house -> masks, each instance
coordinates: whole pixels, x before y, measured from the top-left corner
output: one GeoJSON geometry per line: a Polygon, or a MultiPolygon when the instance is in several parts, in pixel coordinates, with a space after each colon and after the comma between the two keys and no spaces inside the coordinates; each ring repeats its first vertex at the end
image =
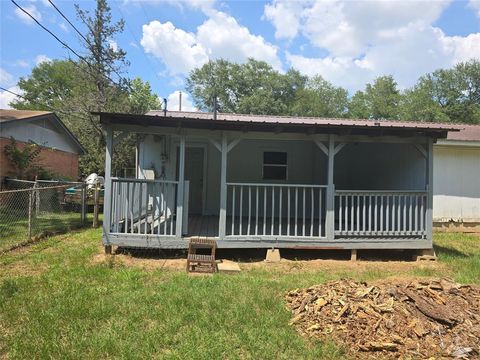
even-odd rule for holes
{"type": "Polygon", "coordinates": [[[214,238],[219,248],[388,249],[432,249],[433,145],[437,140],[446,138],[448,131],[457,131],[458,127],[444,124],[249,115],[193,112],[153,111],[146,115],[97,113],[106,134],[106,156],[104,230],[104,244],[108,252],[113,244],[128,247],[171,248],[187,248],[189,238],[214,238]],[[112,152],[115,142],[132,133],[138,134],[137,179],[111,177],[112,152]]]}
{"type": "Polygon", "coordinates": [[[450,132],[446,139],[439,139],[434,146],[434,171],[433,194],[433,218],[435,226],[442,228],[449,227],[476,230],[480,230],[480,125],[464,125],[462,130],[458,132],[450,132]]]}
{"type": "Polygon", "coordinates": [[[1,182],[6,176],[14,176],[14,167],[6,156],[3,150],[6,144],[10,144],[12,136],[16,141],[20,148],[29,143],[33,142],[42,147],[39,157],[39,164],[60,177],[68,178],[76,181],[78,177],[78,165],[79,155],[85,154],[85,150],[77,139],[54,113],[43,111],[15,110],[8,110],[0,109],[0,180],[1,182]]]}

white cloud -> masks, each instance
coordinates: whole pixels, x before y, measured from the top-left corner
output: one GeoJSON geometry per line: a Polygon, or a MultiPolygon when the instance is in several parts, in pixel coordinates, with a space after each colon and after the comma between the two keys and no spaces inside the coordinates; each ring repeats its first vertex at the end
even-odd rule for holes
{"type": "MultiPolygon", "coordinates": [[[[180,91],[177,90],[168,95],[167,102],[167,109],[170,111],[175,111],[179,110],[179,95],[180,91]]],[[[184,111],[197,111],[197,108],[195,108],[190,98],[188,93],[182,92],[182,106],[181,110],[184,111]]]]}
{"type": "Polygon", "coordinates": [[[267,4],[264,9],[264,18],[270,21],[274,24],[276,31],[274,36],[278,39],[292,39],[297,36],[300,29],[300,22],[301,14],[303,10],[304,2],[300,1],[279,1],[275,0],[272,4],[267,4]]]}
{"type": "MultiPolygon", "coordinates": [[[[42,15],[35,5],[31,4],[29,5],[22,6],[22,7],[35,18],[39,21],[43,20],[42,19],[42,15]]],[[[30,17],[19,8],[15,8],[15,13],[19,19],[23,22],[27,24],[32,24],[35,22],[30,17]]]]}
{"type": "Polygon", "coordinates": [[[13,75],[12,75],[4,69],[2,68],[0,68],[0,85],[4,86],[4,87],[12,85],[14,80],[13,75]]]}
{"type": "MultiPolygon", "coordinates": [[[[7,91],[0,90],[0,109],[10,109],[9,103],[10,103],[18,97],[12,94],[7,91]]],[[[22,92],[18,86],[13,86],[7,89],[8,90],[17,94],[22,94],[22,92]]]]}
{"type": "Polygon", "coordinates": [[[281,70],[282,66],[277,54],[278,50],[275,46],[269,43],[261,36],[250,33],[249,29],[239,24],[236,19],[222,12],[216,11],[210,11],[211,17],[197,28],[197,40],[207,51],[209,58],[217,59],[221,58],[240,63],[244,62],[250,57],[265,61],[271,65],[277,70],[281,70]]]}
{"type": "Polygon", "coordinates": [[[15,61],[15,65],[20,67],[25,68],[29,66],[29,63],[26,61],[22,59],[18,59],[20,60],[15,61]]]}
{"type": "Polygon", "coordinates": [[[68,29],[67,25],[63,22],[59,24],[59,26],[63,31],[68,33],[69,31],[69,27],[68,29]]]}
{"type": "Polygon", "coordinates": [[[112,39],[108,39],[108,43],[110,48],[114,51],[118,51],[118,45],[116,41],[112,39]]]}
{"type": "Polygon", "coordinates": [[[170,75],[185,75],[191,70],[204,64],[210,59],[217,59],[222,58],[239,63],[244,62],[250,57],[268,62],[276,69],[281,70],[281,63],[278,57],[278,49],[271,44],[267,43],[263,37],[253,34],[245,27],[241,25],[232,17],[222,12],[211,9],[208,10],[209,18],[197,28],[196,33],[188,32],[176,27],[170,22],[162,23],[158,21],[153,21],[148,24],[143,25],[143,33],[141,44],[146,52],[160,59],[165,65],[170,75]]]}
{"type": "Polygon", "coordinates": [[[367,50],[372,43],[388,41],[397,30],[412,23],[422,26],[428,25],[438,18],[442,12],[449,4],[450,0],[442,0],[431,2],[415,0],[409,1],[347,1],[343,0],[321,1],[299,1],[275,0],[272,4],[266,5],[264,10],[265,18],[272,22],[276,30],[276,37],[291,39],[301,33],[313,44],[320,48],[326,49],[334,56],[354,56],[367,50]]]}
{"type": "Polygon", "coordinates": [[[52,59],[43,54],[39,54],[41,55],[37,55],[35,59],[35,62],[37,66],[44,62],[48,62],[52,61],[52,59]]]}
{"type": "MultiPolygon", "coordinates": [[[[149,5],[163,5],[167,4],[178,8],[182,10],[186,7],[196,10],[201,10],[205,12],[213,8],[213,7],[217,0],[148,0],[149,5]]],[[[122,6],[130,4],[137,4],[146,1],[144,0],[123,0],[122,6]]]]}
{"type": "Polygon", "coordinates": [[[445,49],[453,58],[453,63],[461,62],[466,61],[472,58],[480,59],[480,33],[472,33],[465,37],[459,36],[443,36],[442,41],[445,49]]]}
{"type": "Polygon", "coordinates": [[[476,13],[477,17],[480,17],[480,0],[470,0],[469,3],[469,7],[471,7],[476,13]]]}
{"type": "Polygon", "coordinates": [[[47,7],[52,7],[51,3],[47,0],[42,0],[43,5],[47,7]]]}
{"type": "Polygon", "coordinates": [[[171,74],[185,74],[189,71],[197,66],[201,66],[209,60],[205,50],[202,45],[197,43],[195,35],[175,27],[171,22],[162,23],[156,20],[142,26],[143,34],[140,42],[146,53],[152,54],[163,62],[171,74]]]}
{"type": "Polygon", "coordinates": [[[420,1],[359,1],[355,2],[340,0],[314,2],[310,1],[296,2],[294,7],[289,1],[276,0],[271,4],[266,6],[264,16],[275,26],[277,38],[293,39],[301,34],[314,46],[327,52],[327,56],[320,58],[308,57],[301,54],[286,53],[287,62],[307,75],[319,74],[335,84],[346,87],[352,92],[364,87],[365,83],[381,75],[389,74],[393,75],[401,87],[411,86],[419,76],[442,67],[450,67],[459,61],[463,61],[480,56],[480,32],[464,36],[448,36],[440,29],[432,25],[451,2],[446,0],[432,2],[420,1]],[[287,16],[287,22],[281,21],[287,16]]]}

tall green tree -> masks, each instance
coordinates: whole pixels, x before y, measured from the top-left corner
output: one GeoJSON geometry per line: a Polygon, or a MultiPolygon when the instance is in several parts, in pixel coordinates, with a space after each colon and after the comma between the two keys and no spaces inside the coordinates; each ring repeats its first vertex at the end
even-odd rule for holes
{"type": "Polygon", "coordinates": [[[297,90],[296,93],[296,100],[291,110],[291,114],[302,116],[325,117],[345,117],[346,115],[348,103],[348,92],[344,89],[340,87],[336,87],[319,75],[307,80],[306,86],[297,90]]]}
{"type": "Polygon", "coordinates": [[[406,98],[401,107],[403,119],[413,119],[429,121],[444,121],[448,122],[480,124],[480,61],[474,59],[467,62],[460,63],[450,69],[440,69],[421,77],[413,88],[406,92],[406,98]]]}
{"type": "Polygon", "coordinates": [[[366,98],[366,94],[362,91],[357,91],[352,97],[349,102],[348,107],[348,117],[356,119],[367,119],[371,117],[371,111],[368,103],[366,98]]]}
{"type": "MultiPolygon", "coordinates": [[[[77,3],[75,6],[78,18],[85,26],[88,30],[86,36],[82,37],[84,47],[87,52],[86,59],[89,69],[97,88],[96,96],[97,102],[97,110],[102,111],[107,105],[107,96],[106,89],[110,84],[113,75],[119,75],[128,64],[126,57],[126,52],[119,47],[114,40],[115,36],[123,31],[125,24],[123,18],[116,22],[112,21],[111,9],[106,0],[97,0],[95,10],[93,14],[87,10],[83,10],[77,3]]],[[[121,87],[128,85],[128,80],[120,77],[118,85],[121,87]]]]}
{"type": "Polygon", "coordinates": [[[136,114],[144,114],[151,110],[159,109],[161,108],[161,104],[158,96],[153,93],[151,86],[149,82],[144,82],[138,77],[131,81],[128,101],[129,105],[129,112],[136,114]]]}
{"type": "Polygon", "coordinates": [[[367,84],[363,92],[360,91],[355,94],[349,106],[349,113],[352,118],[363,118],[386,119],[399,119],[399,105],[401,98],[401,94],[397,87],[397,84],[392,76],[382,76],[377,78],[376,78],[372,84],[367,84]]]}
{"type": "Polygon", "coordinates": [[[297,71],[293,69],[284,74],[278,72],[265,62],[249,59],[245,64],[237,64],[224,60],[211,61],[199,68],[192,70],[187,79],[187,89],[192,96],[195,104],[200,110],[209,111],[213,110],[214,97],[217,96],[217,103],[220,111],[227,112],[265,114],[275,114],[284,115],[290,112],[296,98],[296,92],[305,86],[306,78],[297,71]]]}
{"type": "Polygon", "coordinates": [[[399,105],[400,119],[407,121],[426,121],[447,122],[451,120],[446,113],[443,111],[442,106],[436,101],[432,95],[433,92],[432,83],[428,81],[421,81],[410,89],[408,89],[404,92],[399,105]]]}

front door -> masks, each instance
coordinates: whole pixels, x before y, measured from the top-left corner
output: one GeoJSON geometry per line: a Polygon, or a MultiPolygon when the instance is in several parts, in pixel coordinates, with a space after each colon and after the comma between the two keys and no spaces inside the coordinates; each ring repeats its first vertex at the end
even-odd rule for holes
{"type": "Polygon", "coordinates": [[[200,147],[186,147],[185,152],[185,180],[190,181],[189,194],[189,214],[202,214],[203,210],[203,200],[204,154],[204,148],[200,147]]]}

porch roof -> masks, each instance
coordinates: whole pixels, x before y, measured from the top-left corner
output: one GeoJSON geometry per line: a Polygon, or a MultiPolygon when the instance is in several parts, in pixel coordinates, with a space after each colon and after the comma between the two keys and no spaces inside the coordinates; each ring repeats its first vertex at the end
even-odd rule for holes
{"type": "Polygon", "coordinates": [[[439,138],[446,138],[449,131],[462,131],[466,126],[425,122],[355,119],[349,119],[283,116],[238,114],[232,113],[217,113],[215,117],[214,113],[202,112],[168,111],[156,110],[150,112],[145,115],[97,112],[92,114],[100,116],[101,124],[107,124],[176,127],[218,130],[257,131],[295,132],[309,132],[313,133],[320,132],[345,134],[392,135],[424,135],[439,138]]]}

